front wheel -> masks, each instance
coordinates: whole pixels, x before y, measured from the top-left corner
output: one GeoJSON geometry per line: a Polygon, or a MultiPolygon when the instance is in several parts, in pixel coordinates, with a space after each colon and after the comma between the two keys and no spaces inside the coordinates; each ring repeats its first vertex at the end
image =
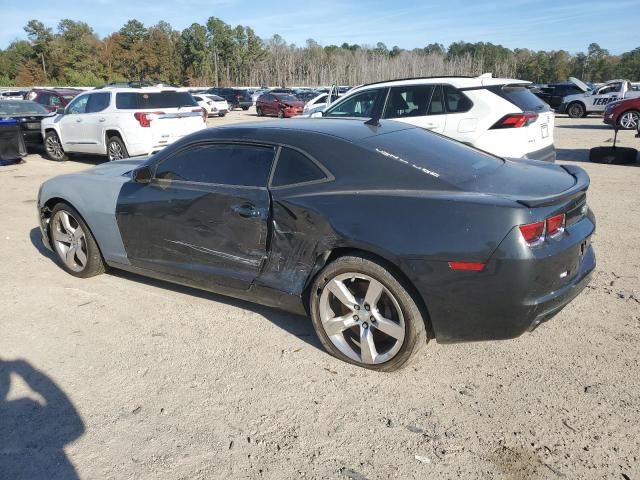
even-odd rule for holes
{"type": "Polygon", "coordinates": [[[637,129],[640,121],[640,113],[636,110],[630,110],[621,114],[617,121],[618,125],[621,129],[630,130],[637,129]]]}
{"type": "Polygon", "coordinates": [[[399,279],[382,265],[364,257],[346,256],[333,261],[319,273],[312,286],[309,299],[312,321],[318,337],[327,351],[342,360],[365,368],[382,371],[392,371],[401,368],[427,341],[425,321],[412,295],[399,279]]]}
{"type": "Polygon", "coordinates": [[[107,154],[109,161],[113,161],[128,158],[129,156],[125,145],[121,138],[117,136],[113,136],[108,139],[107,144],[107,154]]]}
{"type": "Polygon", "coordinates": [[[283,110],[279,110],[277,115],[279,119],[285,118],[285,115],[283,110]]]}
{"type": "Polygon", "coordinates": [[[53,160],[58,161],[63,161],[68,159],[64,151],[59,137],[55,131],[51,130],[45,133],[44,143],[45,149],[48,156],[53,160]]]}
{"type": "Polygon", "coordinates": [[[262,117],[264,114],[262,108],[258,106],[256,110],[257,116],[262,117]]]}
{"type": "Polygon", "coordinates": [[[49,226],[49,231],[51,243],[65,271],[77,277],[85,278],[97,275],[105,271],[105,266],[96,242],[88,227],[78,212],[72,207],[65,203],[58,203],[52,210],[49,226]]]}
{"type": "Polygon", "coordinates": [[[567,113],[570,118],[581,118],[586,116],[586,110],[584,105],[580,102],[572,102],[567,108],[567,113]]]}

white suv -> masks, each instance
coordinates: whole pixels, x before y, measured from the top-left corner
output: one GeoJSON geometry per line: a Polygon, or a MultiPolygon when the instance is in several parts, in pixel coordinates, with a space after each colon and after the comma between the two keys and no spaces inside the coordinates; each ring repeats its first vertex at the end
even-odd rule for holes
{"type": "Polygon", "coordinates": [[[175,89],[153,88],[105,88],[90,91],[79,95],[63,109],[58,110],[58,114],[43,120],[41,128],[46,152],[52,160],[64,160],[68,152],[106,155],[111,160],[152,154],[182,137],[206,127],[207,112],[199,106],[189,92],[175,89]]]}
{"type": "Polygon", "coordinates": [[[554,115],[548,106],[525,87],[531,82],[518,80],[493,78],[484,75],[479,77],[448,77],[422,78],[388,81],[360,86],[354,89],[331,105],[321,115],[327,117],[348,117],[385,118],[408,123],[439,133],[497,156],[554,161],[556,155],[553,140],[554,115]]]}

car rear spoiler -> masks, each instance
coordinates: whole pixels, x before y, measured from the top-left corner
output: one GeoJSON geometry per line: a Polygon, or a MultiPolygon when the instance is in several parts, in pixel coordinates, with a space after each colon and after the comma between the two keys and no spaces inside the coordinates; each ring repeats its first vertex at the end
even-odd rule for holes
{"type": "Polygon", "coordinates": [[[589,187],[590,183],[590,179],[585,170],[580,167],[573,165],[562,165],[561,168],[562,168],[575,178],[575,183],[571,188],[560,193],[544,197],[539,197],[523,198],[516,200],[521,204],[530,208],[550,206],[562,202],[567,202],[585,193],[589,187]]]}

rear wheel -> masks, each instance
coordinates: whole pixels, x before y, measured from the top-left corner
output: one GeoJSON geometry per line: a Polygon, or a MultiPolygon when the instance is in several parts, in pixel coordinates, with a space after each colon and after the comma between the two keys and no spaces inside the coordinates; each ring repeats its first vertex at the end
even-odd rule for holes
{"type": "Polygon", "coordinates": [[[618,121],[618,126],[622,129],[628,130],[637,129],[639,124],[640,118],[640,113],[636,110],[631,110],[624,112],[619,116],[618,121]]]}
{"type": "Polygon", "coordinates": [[[58,161],[63,161],[68,159],[64,151],[60,140],[56,132],[52,130],[46,132],[45,136],[44,141],[45,150],[48,156],[53,160],[58,161]]]}
{"type": "Polygon", "coordinates": [[[278,113],[278,118],[285,118],[284,112],[283,110],[279,110],[278,113]]]}
{"type": "Polygon", "coordinates": [[[264,115],[262,108],[258,106],[256,109],[257,116],[259,116],[260,117],[264,115]]]}
{"type": "Polygon", "coordinates": [[[570,118],[581,118],[586,116],[586,109],[584,105],[580,102],[573,102],[568,105],[567,109],[567,113],[570,118]]]}
{"type": "Polygon", "coordinates": [[[401,368],[427,341],[425,322],[415,301],[407,289],[391,272],[378,263],[363,257],[344,256],[331,263],[318,275],[311,288],[310,299],[311,317],[316,331],[323,345],[331,354],[344,361],[369,369],[384,371],[391,371],[401,368]]]}
{"type": "Polygon", "coordinates": [[[113,136],[108,139],[107,144],[107,154],[109,161],[119,160],[121,159],[128,158],[129,156],[125,145],[121,138],[117,136],[113,136]]]}
{"type": "Polygon", "coordinates": [[[244,111],[246,111],[250,108],[248,107],[242,107],[243,112],[244,111]]]}
{"type": "Polygon", "coordinates": [[[74,208],[65,203],[58,203],[52,211],[49,227],[50,238],[53,247],[61,262],[63,269],[75,277],[85,278],[97,275],[105,271],[105,266],[96,242],[85,222],[74,208]]]}

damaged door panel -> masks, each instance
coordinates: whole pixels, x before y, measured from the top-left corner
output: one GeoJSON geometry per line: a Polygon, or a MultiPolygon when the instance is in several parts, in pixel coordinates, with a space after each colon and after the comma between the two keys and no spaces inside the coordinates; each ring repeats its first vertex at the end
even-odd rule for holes
{"type": "Polygon", "coordinates": [[[187,151],[188,158],[213,159],[210,163],[212,171],[210,176],[191,172],[188,163],[179,159],[171,164],[162,163],[157,167],[154,178],[149,184],[127,183],[120,193],[117,210],[118,223],[129,259],[134,266],[190,279],[196,284],[208,289],[212,283],[227,289],[246,290],[257,275],[267,254],[270,197],[266,185],[274,150],[270,148],[238,145],[214,145],[187,151]],[[238,185],[211,183],[207,180],[226,181],[238,185]]]}

